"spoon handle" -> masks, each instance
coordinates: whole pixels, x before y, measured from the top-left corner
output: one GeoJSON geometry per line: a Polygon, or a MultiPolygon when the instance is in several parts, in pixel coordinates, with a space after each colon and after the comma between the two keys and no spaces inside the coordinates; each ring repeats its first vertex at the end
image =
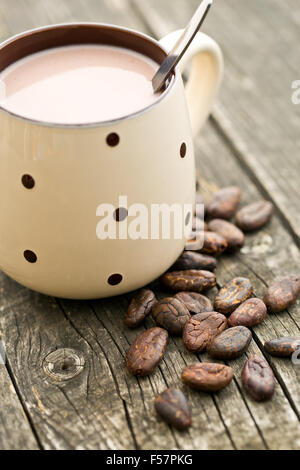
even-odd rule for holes
{"type": "Polygon", "coordinates": [[[161,65],[154,77],[152,81],[153,88],[155,93],[161,90],[184,54],[188,48],[204,21],[213,2],[213,0],[203,0],[181,36],[175,45],[161,65]]]}

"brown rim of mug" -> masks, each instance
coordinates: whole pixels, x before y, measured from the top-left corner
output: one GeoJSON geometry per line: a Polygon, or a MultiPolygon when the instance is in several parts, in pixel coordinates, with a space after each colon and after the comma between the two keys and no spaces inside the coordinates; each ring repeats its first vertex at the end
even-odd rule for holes
{"type": "MultiPolygon", "coordinates": [[[[152,59],[160,65],[163,61],[167,54],[163,48],[158,42],[147,35],[128,28],[105,24],[88,22],[82,23],[67,23],[45,26],[26,31],[20,34],[14,36],[0,44],[0,73],[8,66],[21,59],[34,53],[56,47],[71,45],[90,44],[101,44],[122,47],[133,50],[147,56],[152,59]]],[[[0,105],[0,111],[4,112],[12,116],[33,124],[49,127],[68,128],[83,128],[107,126],[115,124],[143,114],[156,106],[165,99],[173,87],[178,78],[178,74],[175,70],[171,81],[161,95],[153,104],[134,113],[113,120],[79,124],[72,124],[54,123],[31,119],[16,113],[11,112],[0,105]]]]}

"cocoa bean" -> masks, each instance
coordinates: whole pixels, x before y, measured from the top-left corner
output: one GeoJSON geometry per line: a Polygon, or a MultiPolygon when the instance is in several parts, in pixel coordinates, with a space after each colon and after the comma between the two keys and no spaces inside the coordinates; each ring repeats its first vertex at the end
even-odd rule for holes
{"type": "Polygon", "coordinates": [[[245,389],[249,394],[255,401],[264,401],[268,400],[273,396],[275,389],[275,379],[272,370],[264,358],[256,355],[250,356],[245,365],[242,374],[242,382],[245,389]]]}
{"type": "Polygon", "coordinates": [[[206,297],[204,295],[192,292],[179,292],[174,296],[179,300],[185,305],[191,314],[195,314],[207,312],[213,312],[213,306],[210,300],[206,297]]]}
{"type": "Polygon", "coordinates": [[[130,304],[127,312],[124,319],[124,323],[130,328],[134,328],[140,325],[149,314],[153,306],[157,302],[154,294],[151,290],[147,289],[142,289],[135,298],[133,298],[130,304]]]}
{"type": "Polygon", "coordinates": [[[185,251],[175,263],[172,268],[175,270],[189,270],[193,269],[202,270],[213,271],[217,268],[217,263],[216,259],[210,256],[198,253],[194,251],[185,251]]]}
{"type": "Polygon", "coordinates": [[[232,251],[239,250],[243,246],[245,241],[245,237],[242,231],[237,227],[233,224],[225,220],[219,219],[213,219],[208,225],[209,231],[214,232],[222,236],[226,241],[228,246],[226,251],[232,251]]]}
{"type": "Polygon", "coordinates": [[[295,351],[300,351],[300,337],[281,337],[265,342],[264,346],[264,350],[271,355],[277,357],[291,357],[295,351]]]}
{"type": "Polygon", "coordinates": [[[253,288],[250,280],[245,278],[239,277],[240,278],[235,278],[224,285],[216,296],[214,306],[215,306],[215,310],[225,315],[232,313],[237,307],[251,297],[253,293],[253,288]]]}
{"type": "Polygon", "coordinates": [[[276,313],[280,312],[284,310],[293,304],[297,299],[300,294],[300,276],[292,275],[276,281],[266,290],[264,297],[264,301],[270,313],[276,313]]]}
{"type": "Polygon", "coordinates": [[[170,297],[159,301],[155,305],[152,310],[152,316],[156,324],[167,330],[170,334],[175,335],[181,335],[184,327],[186,323],[190,318],[191,316],[187,308],[180,300],[175,298],[170,297]]]}
{"type": "Polygon", "coordinates": [[[226,317],[218,313],[214,312],[206,312],[204,313],[196,314],[187,322],[183,330],[183,342],[187,349],[191,352],[195,353],[199,353],[205,351],[208,346],[214,338],[226,329],[227,325],[227,321],[226,317]]]}
{"type": "Polygon", "coordinates": [[[247,232],[257,230],[261,228],[267,224],[271,218],[273,214],[273,204],[267,201],[260,201],[253,204],[247,206],[243,208],[237,213],[236,218],[236,223],[242,231],[247,232]]]}
{"type": "Polygon", "coordinates": [[[238,327],[231,328],[225,331],[211,341],[207,348],[207,350],[211,357],[218,359],[227,360],[234,359],[242,355],[248,348],[252,338],[252,335],[250,330],[242,326],[236,326],[238,327]]]}
{"type": "Polygon", "coordinates": [[[241,304],[230,316],[228,320],[228,326],[230,327],[239,326],[252,327],[262,322],[265,318],[267,314],[267,310],[266,306],[262,300],[255,298],[251,298],[241,304]]]}
{"type": "Polygon", "coordinates": [[[235,213],[239,204],[241,197],[241,189],[235,186],[224,188],[214,194],[210,202],[207,207],[207,215],[212,218],[231,219],[235,213]]]}
{"type": "Polygon", "coordinates": [[[150,374],[157,366],[163,357],[167,346],[168,336],[168,332],[161,328],[156,327],[145,331],[138,335],[127,353],[126,360],[127,369],[134,375],[139,376],[145,376],[150,374]]]}
{"type": "Polygon", "coordinates": [[[210,255],[217,256],[221,254],[227,249],[228,245],[226,240],[220,235],[214,232],[209,231],[205,231],[203,235],[203,246],[198,250],[202,253],[210,255]]]}
{"type": "Polygon", "coordinates": [[[189,270],[185,271],[179,271],[169,272],[162,276],[161,281],[167,287],[174,291],[190,291],[199,293],[206,290],[210,289],[216,285],[216,278],[214,274],[208,271],[202,270],[189,270]]]}
{"type": "Polygon", "coordinates": [[[189,366],[184,369],[182,373],[182,381],[189,386],[194,389],[199,390],[206,392],[215,392],[220,390],[226,387],[233,379],[234,373],[232,368],[222,364],[206,363],[197,363],[189,366]]]}

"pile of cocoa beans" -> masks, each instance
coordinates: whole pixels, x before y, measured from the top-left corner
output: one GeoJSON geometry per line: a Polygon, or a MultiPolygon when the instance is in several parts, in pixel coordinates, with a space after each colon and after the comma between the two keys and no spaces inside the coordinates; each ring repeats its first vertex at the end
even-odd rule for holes
{"type": "MultiPolygon", "coordinates": [[[[170,270],[162,276],[161,282],[170,292],[170,296],[157,301],[155,294],[149,289],[143,289],[132,299],[124,320],[128,328],[137,328],[150,314],[157,326],[144,331],[136,337],[126,356],[126,364],[129,371],[136,376],[146,376],[153,372],[162,359],[166,350],[169,335],[180,336],[187,350],[195,354],[208,353],[211,358],[228,362],[243,355],[247,351],[252,339],[252,328],[265,320],[267,314],[282,312],[296,301],[300,293],[300,276],[292,274],[277,280],[266,289],[263,299],[256,298],[251,280],[241,277],[230,279],[220,288],[213,302],[203,294],[217,285],[216,271],[219,256],[225,253],[233,253],[242,248],[245,242],[245,233],[255,231],[265,226],[271,219],[273,212],[273,205],[267,201],[259,201],[238,210],[242,191],[237,187],[228,187],[216,192],[205,208],[204,232],[198,241],[195,232],[187,242],[186,249],[170,270]]],[[[182,372],[182,382],[194,389],[210,393],[215,393],[227,386],[234,378],[234,371],[230,366],[212,362],[197,362],[187,366],[182,372]]],[[[242,373],[242,384],[247,393],[256,401],[266,401],[273,396],[275,388],[275,378],[273,372],[264,356],[251,355],[245,363],[242,373]]],[[[192,419],[190,407],[182,391],[175,389],[167,389],[156,397],[155,408],[159,415],[169,423],[179,429],[186,429],[191,425],[192,419]]],[[[276,338],[264,344],[264,351],[272,356],[289,357],[296,351],[300,350],[300,337],[276,338]]],[[[193,226],[197,227],[197,211],[193,226]]],[[[197,201],[201,200],[201,196],[197,195],[197,201]]]]}

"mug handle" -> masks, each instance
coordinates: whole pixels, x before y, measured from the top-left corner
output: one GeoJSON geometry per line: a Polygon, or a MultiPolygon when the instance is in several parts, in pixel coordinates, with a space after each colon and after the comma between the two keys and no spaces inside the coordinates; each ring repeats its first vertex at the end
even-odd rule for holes
{"type": "MultiPolygon", "coordinates": [[[[192,67],[189,79],[186,85],[186,93],[188,106],[191,120],[193,135],[197,134],[205,122],[211,112],[213,104],[220,86],[224,72],[224,62],[222,53],[218,44],[211,38],[205,34],[198,32],[185,54],[180,63],[180,69],[182,73],[192,58],[192,67]]],[[[171,50],[182,34],[184,30],[178,30],[161,39],[160,43],[167,52],[171,50]]]]}

